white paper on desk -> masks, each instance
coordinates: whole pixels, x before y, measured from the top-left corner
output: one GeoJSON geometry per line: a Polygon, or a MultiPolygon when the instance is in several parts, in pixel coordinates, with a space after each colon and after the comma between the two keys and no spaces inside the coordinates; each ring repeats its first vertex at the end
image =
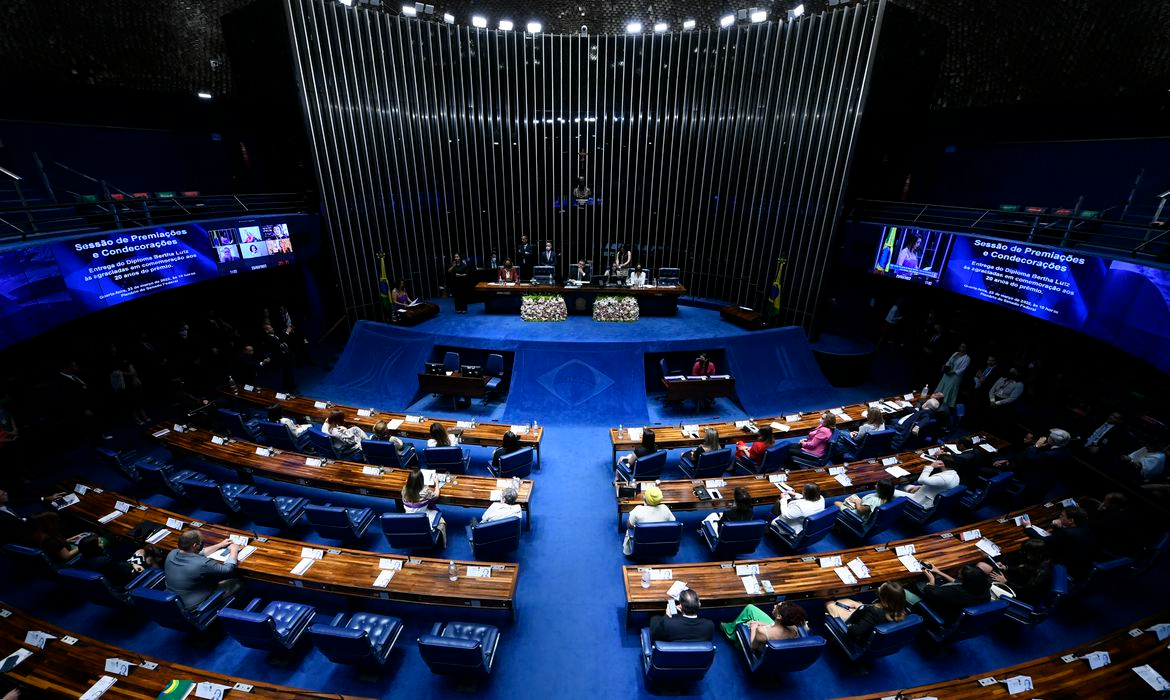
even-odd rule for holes
{"type": "Polygon", "coordinates": [[[883,458],[881,462],[884,467],[887,467],[895,465],[899,463],[899,459],[896,456],[892,457],[883,458]]]}
{"type": "Polygon", "coordinates": [[[405,422],[416,423],[421,423],[422,421],[421,416],[411,415],[405,415],[405,422]]]}
{"type": "Polygon", "coordinates": [[[526,435],[529,431],[527,425],[511,425],[510,430],[514,433],[518,435],[526,435]]]}
{"type": "Polygon", "coordinates": [[[700,424],[686,424],[682,427],[682,431],[689,434],[697,434],[700,429],[700,424]]]}
{"type": "Polygon", "coordinates": [[[927,450],[926,454],[932,457],[937,457],[940,452],[941,452],[941,448],[935,447],[927,450]]]}
{"type": "Polygon", "coordinates": [[[849,569],[858,579],[869,578],[870,574],[868,568],[860,558],[856,558],[847,563],[849,569]]]}
{"type": "Polygon", "coordinates": [[[828,474],[832,476],[846,473],[846,467],[842,466],[837,466],[828,468],[828,474]]]}
{"type": "Polygon", "coordinates": [[[1040,536],[1045,538],[1050,536],[1050,533],[1046,530],[1035,525],[1029,525],[1028,529],[1034,532],[1040,536]]]}
{"type": "Polygon", "coordinates": [[[1015,694],[1027,690],[1033,690],[1033,683],[1031,677],[1023,675],[1018,675],[1005,680],[1009,694],[1015,694]]]}
{"type": "Polygon", "coordinates": [[[1139,675],[1144,680],[1156,691],[1163,691],[1170,690],[1170,683],[1148,664],[1142,666],[1134,667],[1133,671],[1139,675]]]}
{"type": "Polygon", "coordinates": [[[1082,657],[1085,660],[1089,662],[1090,670],[1094,670],[1110,664],[1111,660],[1108,651],[1095,651],[1089,653],[1082,657]]]}
{"type": "Polygon", "coordinates": [[[749,565],[740,564],[735,566],[737,576],[743,577],[746,576],[753,576],[759,574],[759,564],[747,564],[749,565]]]}
{"type": "Polygon", "coordinates": [[[1000,556],[1001,552],[1000,548],[992,541],[986,538],[982,538],[975,544],[979,549],[992,557],[1000,556]]]}
{"type": "Polygon", "coordinates": [[[916,573],[923,570],[921,564],[917,561],[913,555],[905,555],[901,556],[898,556],[898,559],[907,570],[912,573],[916,573]]]}
{"type": "Polygon", "coordinates": [[[800,414],[789,414],[785,416],[785,421],[790,423],[795,422],[800,422],[801,418],[800,414]]]}
{"type": "Polygon", "coordinates": [[[1155,632],[1159,641],[1163,641],[1168,637],[1170,637],[1170,624],[1166,623],[1158,623],[1147,629],[1147,631],[1155,632]]]}
{"type": "Polygon", "coordinates": [[[245,391],[251,392],[255,391],[255,387],[254,386],[249,384],[245,384],[243,387],[245,391]]]}
{"type": "Polygon", "coordinates": [[[788,477],[787,475],[782,473],[772,474],[768,476],[769,481],[774,484],[786,482],[788,477]]]}
{"type": "Polygon", "coordinates": [[[420,470],[424,480],[424,484],[428,486],[435,486],[437,475],[437,470],[425,469],[420,470]]]}
{"type": "Polygon", "coordinates": [[[276,392],[274,397],[278,400],[287,400],[289,397],[287,393],[280,392],[276,392]]]}
{"type": "Polygon", "coordinates": [[[240,682],[236,682],[232,687],[232,689],[245,693],[250,693],[253,689],[253,685],[245,683],[240,682]]]}
{"type": "Polygon", "coordinates": [[[166,527],[172,530],[181,531],[185,525],[183,521],[172,517],[168,517],[166,521],[166,527]]]}
{"type": "Polygon", "coordinates": [[[61,498],[62,504],[59,506],[54,506],[59,510],[80,502],[80,499],[77,493],[69,493],[61,498]]]}
{"type": "Polygon", "coordinates": [[[213,435],[211,439],[212,444],[219,445],[224,445],[227,443],[223,437],[213,435]]]}
{"type": "Polygon", "coordinates": [[[314,401],[314,409],[327,409],[329,405],[325,402],[319,401],[314,401]]]}
{"type": "Polygon", "coordinates": [[[400,570],[402,567],[402,559],[379,558],[379,568],[382,570],[400,570]]]}
{"type": "Polygon", "coordinates": [[[716,488],[720,488],[726,486],[726,481],[721,479],[709,479],[704,482],[705,487],[709,489],[716,488]]]}
{"type": "Polygon", "coordinates": [[[373,412],[371,409],[357,409],[356,412],[357,416],[362,417],[371,417],[373,412]]]}
{"type": "Polygon", "coordinates": [[[784,431],[786,432],[789,428],[784,424],[776,421],[770,422],[770,427],[774,430],[780,431],[784,431]]]}
{"type": "Polygon", "coordinates": [[[298,576],[303,575],[314,563],[315,559],[307,558],[303,558],[291,571],[291,573],[298,576]]]}
{"type": "Polygon", "coordinates": [[[272,453],[270,449],[266,447],[256,447],[255,454],[262,457],[270,457],[272,453]]]}
{"type": "Polygon", "coordinates": [[[246,535],[234,534],[229,534],[229,541],[242,547],[248,545],[249,539],[246,535]]]}
{"type": "Polygon", "coordinates": [[[386,588],[396,572],[392,570],[381,570],[372,585],[379,588],[386,588]]]}
{"type": "Polygon", "coordinates": [[[370,466],[363,466],[362,469],[362,474],[370,476],[380,476],[381,472],[379,468],[370,466]]]}
{"type": "Polygon", "coordinates": [[[882,404],[881,407],[883,411],[886,411],[891,413],[898,412],[902,407],[901,403],[894,401],[887,401],[882,404]]]}
{"type": "Polygon", "coordinates": [[[979,448],[984,450],[989,453],[993,453],[998,452],[996,448],[990,444],[985,442],[977,444],[979,448]]]}
{"type": "Polygon", "coordinates": [[[680,381],[685,379],[685,375],[671,375],[663,377],[666,381],[680,381]]]}
{"type": "Polygon", "coordinates": [[[7,665],[12,659],[9,671],[24,660],[32,656],[34,653],[26,649],[20,648],[0,661],[0,667],[7,665]]]}
{"type": "Polygon", "coordinates": [[[899,478],[910,475],[911,473],[905,469],[899,466],[895,465],[886,468],[885,471],[895,478],[899,478]]]}
{"type": "Polygon", "coordinates": [[[98,522],[102,524],[108,523],[124,514],[123,511],[116,510],[108,514],[99,518],[98,522]]]}
{"type": "Polygon", "coordinates": [[[41,631],[31,630],[26,633],[24,643],[42,649],[44,649],[46,641],[50,639],[56,639],[57,637],[41,631]]]}
{"type": "Polygon", "coordinates": [[[672,569],[650,569],[650,581],[659,580],[673,580],[673,573],[672,569]]]}
{"type": "Polygon", "coordinates": [[[124,513],[129,511],[131,509],[132,505],[126,502],[120,500],[115,503],[115,509],[124,513]]]}
{"type": "Polygon", "coordinates": [[[823,557],[819,559],[820,568],[825,568],[840,567],[842,563],[842,557],[839,555],[833,555],[835,556],[823,557]]]}
{"type": "Polygon", "coordinates": [[[688,589],[688,587],[686,583],[682,581],[675,581],[667,591],[668,596],[676,601],[680,598],[681,592],[688,589]]]}
{"type": "Polygon", "coordinates": [[[472,429],[473,425],[471,421],[463,421],[461,420],[456,422],[456,428],[461,429],[472,429]]]}
{"type": "Polygon", "coordinates": [[[398,429],[402,425],[403,421],[402,419],[393,419],[387,423],[387,427],[390,431],[394,431],[398,429]]]}
{"type": "Polygon", "coordinates": [[[983,439],[981,436],[977,435],[971,435],[970,438],[971,440],[974,445],[980,444],[983,439]]]}
{"type": "Polygon", "coordinates": [[[86,485],[79,483],[75,485],[74,490],[75,493],[81,495],[85,495],[89,489],[86,485]]]}
{"type": "Polygon", "coordinates": [[[830,413],[837,415],[841,415],[845,413],[843,407],[837,407],[839,408],[834,408],[830,409],[830,413]]]}
{"type": "Polygon", "coordinates": [[[310,457],[306,457],[305,462],[305,466],[315,467],[319,467],[323,466],[323,460],[319,458],[310,457]]]}
{"type": "Polygon", "coordinates": [[[958,454],[962,451],[958,448],[957,444],[948,443],[943,445],[947,450],[953,454],[958,454]]]}
{"type": "Polygon", "coordinates": [[[105,672],[124,676],[129,674],[130,670],[130,663],[125,660],[117,658],[106,658],[104,669],[105,672]]]}
{"type": "Polygon", "coordinates": [[[639,427],[640,428],[634,428],[632,427],[628,429],[628,433],[630,440],[637,441],[641,441],[643,434],[643,429],[639,427]]]}
{"type": "Polygon", "coordinates": [[[833,570],[846,585],[855,585],[858,581],[850,570],[845,567],[838,567],[833,570]]]}
{"type": "Polygon", "coordinates": [[[979,529],[974,529],[961,533],[961,541],[970,541],[975,539],[981,537],[981,533],[979,529]]]}
{"type": "Polygon", "coordinates": [[[215,560],[222,563],[227,561],[228,555],[228,551],[225,547],[207,556],[207,558],[215,560]]]}
{"type": "Polygon", "coordinates": [[[231,686],[222,685],[210,682],[201,682],[196,684],[194,692],[195,697],[205,700],[222,700],[225,691],[231,689],[231,686]]]}
{"type": "Polygon", "coordinates": [[[166,528],[162,528],[151,534],[145,541],[150,544],[156,544],[168,536],[172,531],[166,528]]]}
{"type": "Polygon", "coordinates": [[[308,559],[319,560],[323,558],[324,554],[324,550],[316,548],[303,547],[301,551],[301,559],[308,559]]]}
{"type": "Polygon", "coordinates": [[[897,546],[895,548],[895,552],[896,556],[900,557],[916,553],[915,545],[911,544],[907,544],[909,545],[897,546]]]}
{"type": "Polygon", "coordinates": [[[237,561],[241,562],[248,558],[251,554],[257,551],[257,547],[252,545],[248,545],[243,547],[240,551],[237,556],[237,561]]]}
{"type": "Polygon", "coordinates": [[[502,489],[495,489],[490,491],[489,499],[493,501],[498,501],[502,500],[502,489]]]}
{"type": "Polygon", "coordinates": [[[491,576],[492,566],[468,566],[466,576],[469,578],[490,578],[491,576]]]}
{"type": "Polygon", "coordinates": [[[741,576],[741,582],[744,587],[748,595],[759,595],[761,592],[761,587],[759,582],[755,576],[741,576]]]}
{"type": "Polygon", "coordinates": [[[845,474],[839,474],[834,477],[836,481],[846,488],[852,486],[852,482],[849,476],[845,474]]]}
{"type": "Polygon", "coordinates": [[[96,700],[102,696],[109,688],[113,686],[117,679],[115,677],[106,675],[101,678],[96,682],[80,696],[79,700],[96,700]]]}

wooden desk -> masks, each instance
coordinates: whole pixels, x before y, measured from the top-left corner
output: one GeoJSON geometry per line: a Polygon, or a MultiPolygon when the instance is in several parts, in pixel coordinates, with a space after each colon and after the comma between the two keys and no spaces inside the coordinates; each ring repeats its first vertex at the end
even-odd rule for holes
{"type": "MultiPolygon", "coordinates": [[[[519,565],[514,563],[494,563],[491,578],[468,578],[463,568],[480,562],[455,560],[460,569],[460,578],[453,582],[448,579],[448,559],[427,558],[338,548],[273,537],[255,537],[255,533],[222,525],[199,525],[207,542],[216,542],[231,534],[249,536],[258,549],[238,564],[238,570],[244,577],[280,585],[326,591],[348,596],[433,605],[513,610],[519,565]],[[380,573],[379,559],[401,560],[402,566],[385,589],[373,587],[372,583],[380,573]],[[299,577],[290,573],[301,559],[300,553],[305,546],[327,550],[324,556],[299,577]]],[[[61,514],[77,518],[94,527],[124,538],[139,524],[148,522],[165,527],[169,517],[183,521],[186,528],[195,526],[186,515],[136,503],[133,499],[108,491],[98,493],[92,490],[80,497],[80,502],[62,509],[61,514]],[[99,523],[100,518],[114,511],[119,499],[132,505],[128,512],[104,524],[99,523]]],[[[179,533],[173,531],[156,544],[164,550],[176,547],[179,533]]],[[[66,481],[63,486],[70,489],[76,481],[66,481]]]]}
{"type": "MultiPolygon", "coordinates": [[[[356,462],[327,460],[320,466],[308,466],[307,455],[269,448],[271,455],[266,457],[256,453],[261,445],[224,436],[224,445],[215,444],[211,439],[217,435],[205,429],[188,427],[182,434],[173,430],[173,425],[155,424],[147,430],[151,436],[162,433],[154,438],[170,449],[217,462],[236,471],[244,481],[251,481],[252,476],[332,491],[398,500],[411,470],[386,468],[379,474],[365,474],[363,468],[375,466],[356,462]]],[[[474,508],[486,508],[492,504],[491,491],[502,487],[508,479],[498,480],[494,477],[458,475],[455,483],[449,483],[440,490],[439,503],[474,508]]],[[[525,527],[530,529],[531,521],[530,503],[534,485],[533,480],[522,480],[517,501],[525,514],[525,527]]]]}
{"type": "Polygon", "coordinates": [[[448,375],[421,373],[417,374],[420,392],[425,393],[433,393],[456,397],[484,397],[487,393],[487,383],[491,377],[463,377],[458,371],[448,375]]]}
{"type": "Polygon", "coordinates": [[[763,314],[752,309],[732,305],[721,308],[720,313],[722,319],[748,330],[761,330],[767,328],[768,324],[763,314]]]}
{"type": "Polygon", "coordinates": [[[622,566],[627,603],[627,621],[634,612],[660,612],[665,608],[666,593],[675,580],[684,581],[699,594],[704,608],[741,606],[752,603],[766,610],[769,605],[784,599],[815,599],[847,596],[878,587],[882,582],[922,579],[922,573],[909,573],[895,555],[895,546],[914,544],[917,551],[915,557],[948,572],[956,567],[986,559],[986,555],[976,547],[976,541],[963,542],[960,538],[962,532],[978,529],[1006,554],[1017,550],[1029,539],[1026,528],[1015,525],[1011,518],[1028,512],[1032,522],[1043,527],[1057,517],[1063,508],[1058,501],[1017,511],[999,519],[989,519],[949,531],[909,539],[828,552],[782,557],[737,560],[733,562],[680,563],[649,566],[622,566]],[[844,584],[832,568],[820,568],[819,558],[840,554],[843,565],[859,556],[870,570],[871,576],[851,585],[844,584]],[[772,581],[774,593],[748,594],[734,567],[734,563],[759,565],[758,579],[772,581]],[[642,569],[671,570],[674,580],[653,580],[647,589],[641,587],[642,569]]]}
{"type": "Polygon", "coordinates": [[[24,690],[39,696],[78,698],[93,684],[107,674],[104,669],[107,658],[120,658],[133,664],[128,676],[114,676],[118,679],[101,697],[106,698],[130,698],[144,700],[156,697],[173,680],[188,680],[196,682],[211,682],[230,687],[241,681],[252,686],[251,692],[225,691],[225,698],[276,698],[288,700],[306,698],[366,700],[357,696],[343,696],[336,693],[309,691],[226,675],[173,663],[102,642],[28,615],[0,601],[0,608],[11,614],[0,618],[0,643],[6,655],[20,649],[31,651],[32,655],[4,675],[24,690]],[[23,641],[29,631],[42,631],[58,638],[46,642],[43,651],[23,641]],[[157,668],[150,670],[134,665],[148,661],[157,664],[157,668]],[[61,641],[68,636],[78,640],[71,645],[61,641]]]}
{"type": "MultiPolygon", "coordinates": [[[[933,461],[924,449],[890,455],[898,460],[896,465],[884,466],[882,457],[848,464],[845,474],[853,484],[845,487],[835,476],[828,473],[828,468],[796,469],[787,473],[787,485],[799,494],[807,483],[815,483],[826,498],[872,489],[879,480],[889,478],[899,485],[914,483],[926,465],[933,461]],[[895,479],[887,470],[896,466],[911,473],[895,479]]],[[[673,511],[700,511],[721,510],[734,506],[734,491],[736,487],[746,488],[754,506],[772,505],[784,491],[776,484],[771,482],[768,475],[748,475],[736,477],[723,477],[727,485],[718,487],[723,499],[701,500],[694,494],[694,488],[705,484],[705,480],[696,479],[657,481],[663,495],[663,503],[673,511]]],[[[618,530],[623,531],[623,516],[643,502],[640,494],[622,499],[618,491],[626,482],[620,478],[614,481],[617,510],[618,530]]],[[[1008,446],[1008,442],[983,433],[979,438],[998,450],[1008,446]]]]}
{"type": "Polygon", "coordinates": [[[392,323],[399,325],[412,326],[438,315],[440,311],[438,305],[427,302],[422,302],[408,307],[395,307],[392,317],[392,323]]]}
{"type": "MultiPolygon", "coordinates": [[[[655,430],[658,449],[690,448],[702,444],[704,428],[708,427],[715,428],[723,445],[741,440],[751,441],[756,435],[748,429],[736,427],[734,422],[699,424],[696,438],[686,435],[676,426],[648,426],[655,430]]],[[[773,422],[790,427],[786,433],[774,429],[774,437],[780,439],[806,435],[819,424],[821,416],[828,408],[813,411],[795,412],[789,415],[797,416],[798,420],[788,421],[786,415],[753,419],[757,426],[769,425],[773,422]]],[[[611,428],[612,461],[616,462],[619,451],[631,451],[641,443],[629,437],[628,431],[624,430],[619,434],[618,428],[611,428]]],[[[838,427],[862,421],[862,412],[869,409],[868,403],[858,403],[840,407],[846,417],[839,417],[838,427]]],[[[910,400],[901,396],[887,397],[878,401],[916,402],[923,398],[918,392],[912,392],[910,400]]],[[[885,415],[887,423],[903,414],[906,409],[885,415]]]]}
{"type": "Polygon", "coordinates": [[[854,696],[843,700],[880,700],[901,692],[906,699],[932,696],[946,700],[986,700],[990,698],[1126,698],[1161,697],[1131,669],[1148,664],[1166,679],[1170,679],[1170,659],[1165,652],[1166,642],[1159,642],[1156,633],[1146,631],[1158,623],[1170,623],[1170,608],[1095,641],[1070,648],[1058,653],[1012,666],[952,680],[901,690],[854,696]],[[1030,676],[1034,690],[1012,696],[1002,682],[985,688],[979,685],[979,679],[991,677],[1001,681],[1019,675],[1030,676]],[[1092,651],[1107,651],[1110,657],[1111,664],[1091,671],[1087,661],[1078,659],[1066,664],[1060,657],[1067,655],[1082,657],[1092,651]],[[1134,638],[1129,633],[1131,629],[1143,630],[1142,634],[1134,638]]]}
{"type": "MultiPolygon", "coordinates": [[[[307,397],[281,394],[287,398],[277,398],[278,392],[272,389],[256,386],[249,390],[243,384],[237,387],[238,393],[232,391],[228,385],[217,388],[218,394],[258,407],[266,407],[278,403],[289,417],[308,416],[315,421],[323,422],[332,410],[342,410],[348,421],[370,432],[374,424],[380,420],[389,422],[397,420],[402,423],[392,431],[395,436],[425,441],[429,438],[429,426],[435,422],[439,423],[449,431],[456,429],[458,421],[438,418],[425,418],[420,422],[406,421],[407,414],[336,404],[307,397]],[[356,414],[360,410],[366,410],[371,415],[363,416],[356,414]]],[[[535,468],[540,470],[540,453],[543,428],[537,427],[529,430],[527,426],[513,426],[493,423],[478,423],[475,428],[464,429],[460,437],[462,445],[502,447],[504,433],[515,427],[522,446],[535,448],[537,458],[535,468]]]]}
{"type": "Polygon", "coordinates": [[[722,397],[735,397],[735,379],[731,377],[705,377],[692,379],[687,378],[673,380],[661,379],[662,383],[667,392],[666,401],[677,401],[712,399],[722,397]]]}

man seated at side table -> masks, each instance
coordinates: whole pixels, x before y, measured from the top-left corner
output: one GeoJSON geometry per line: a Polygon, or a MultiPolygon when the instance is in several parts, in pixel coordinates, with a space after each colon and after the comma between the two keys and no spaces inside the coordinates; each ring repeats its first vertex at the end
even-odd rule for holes
{"type": "Polygon", "coordinates": [[[516,489],[507,486],[502,492],[501,500],[492,503],[485,511],[481,519],[477,520],[473,518],[471,522],[472,526],[481,523],[485,523],[522,515],[522,507],[517,503],[518,495],[516,489]]]}
{"type": "Polygon", "coordinates": [[[680,614],[672,613],[669,605],[666,614],[652,617],[649,624],[651,639],[655,641],[676,642],[693,642],[712,641],[716,626],[713,621],[698,617],[700,602],[698,594],[689,588],[680,592],[678,606],[680,614]]]}
{"type": "Polygon", "coordinates": [[[197,607],[219,589],[230,595],[241,589],[242,583],[235,576],[240,546],[227,539],[204,548],[201,533],[197,530],[186,530],[180,536],[177,549],[168,554],[165,564],[166,589],[179,596],[184,606],[189,610],[197,607]],[[228,557],[223,564],[208,557],[226,547],[228,548],[228,557]]]}

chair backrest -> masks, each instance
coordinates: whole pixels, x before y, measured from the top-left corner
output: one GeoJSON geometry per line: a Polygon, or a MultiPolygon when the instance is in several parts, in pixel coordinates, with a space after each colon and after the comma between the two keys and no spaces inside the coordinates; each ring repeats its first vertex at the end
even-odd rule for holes
{"type": "Polygon", "coordinates": [[[493,377],[502,377],[504,372],[504,361],[501,355],[492,353],[488,355],[484,369],[484,374],[493,377]]]}
{"type": "Polygon", "coordinates": [[[718,529],[718,540],[712,554],[716,556],[727,556],[754,552],[758,546],[767,526],[767,520],[749,520],[723,523],[718,529]]]}
{"type": "Polygon", "coordinates": [[[1012,472],[1001,472],[987,479],[987,485],[978,492],[968,501],[967,506],[972,509],[976,509],[991,499],[1003,493],[1007,490],[1014,475],[1012,472]]]}
{"type": "Polygon", "coordinates": [[[397,468],[402,467],[400,456],[394,443],[382,440],[367,439],[362,441],[362,449],[366,462],[388,467],[397,468]]]}
{"type": "Polygon", "coordinates": [[[653,680],[665,680],[680,681],[699,680],[703,678],[714,661],[715,653],[715,645],[711,642],[671,642],[657,641],[653,643],[647,673],[653,680]]]}
{"type": "Polygon", "coordinates": [[[1170,533],[1162,533],[1154,544],[1144,549],[1142,553],[1136,557],[1136,561],[1132,572],[1136,575],[1146,572],[1168,551],[1170,551],[1170,533]]]}
{"type": "Polygon", "coordinates": [[[933,504],[925,513],[925,516],[919,521],[922,523],[930,522],[942,517],[950,512],[960,501],[966,494],[967,489],[964,485],[960,484],[959,485],[940,493],[935,496],[933,504]]]}
{"type": "Polygon", "coordinates": [[[346,537],[355,536],[353,523],[346,509],[341,507],[310,504],[304,509],[310,523],[323,535],[330,533],[339,534],[346,537]]]}
{"type": "Polygon", "coordinates": [[[141,587],[133,590],[130,594],[136,608],[149,617],[158,624],[169,628],[184,631],[200,631],[206,628],[200,624],[186,610],[182,604],[178,595],[165,590],[156,590],[151,588],[141,587]]]}
{"type": "Polygon", "coordinates": [[[1051,585],[1043,601],[1043,606],[1050,611],[1055,608],[1061,599],[1069,593],[1069,584],[1066,565],[1060,564],[1056,564],[1052,566],[1051,575],[1051,585]]]}
{"type": "Polygon", "coordinates": [[[251,441],[255,441],[255,436],[249,428],[242,414],[236,411],[224,408],[217,408],[216,410],[219,421],[230,435],[239,439],[251,441]]]}
{"type": "Polygon", "coordinates": [[[809,546],[823,539],[831,532],[836,522],[836,508],[828,507],[819,512],[807,517],[803,523],[803,529],[795,546],[800,547],[809,546]]]}
{"type": "Polygon", "coordinates": [[[460,370],[461,365],[459,353],[451,351],[445,353],[444,360],[444,367],[445,371],[456,372],[460,370]]]}
{"type": "Polygon", "coordinates": [[[141,476],[139,475],[135,466],[124,459],[117,451],[102,447],[97,448],[100,461],[108,467],[124,476],[128,479],[135,482],[141,480],[141,476]]]}
{"type": "Polygon", "coordinates": [[[856,439],[851,436],[848,431],[837,429],[834,434],[835,438],[830,451],[832,461],[848,461],[855,460],[864,449],[869,437],[870,433],[860,434],[856,439]]]}
{"type": "Polygon", "coordinates": [[[866,536],[879,533],[887,529],[903,515],[908,499],[904,497],[898,497],[885,504],[878,506],[872,514],[865,529],[866,536]]]}
{"type": "Polygon", "coordinates": [[[476,640],[427,634],[419,637],[417,641],[420,654],[433,673],[448,675],[484,674],[488,672],[487,661],[484,655],[482,644],[476,640]]]}
{"type": "Polygon", "coordinates": [[[922,618],[915,614],[910,614],[901,621],[885,623],[875,627],[873,634],[856,660],[879,658],[895,653],[908,644],[916,637],[923,624],[922,618]]]}
{"type": "Polygon", "coordinates": [[[865,446],[858,453],[855,458],[859,459],[863,458],[867,458],[889,452],[892,439],[897,431],[888,427],[882,430],[871,432],[866,434],[865,446]]]}
{"type": "Polygon", "coordinates": [[[473,553],[476,559],[489,560],[494,557],[514,551],[518,548],[521,534],[521,524],[522,520],[519,515],[499,520],[478,524],[472,528],[472,535],[473,553]]]}
{"type": "Polygon", "coordinates": [[[531,474],[534,461],[534,448],[526,447],[514,452],[501,456],[499,462],[499,477],[504,478],[516,477],[525,478],[531,474]]]}
{"type": "Polygon", "coordinates": [[[649,455],[638,458],[634,466],[633,475],[633,480],[654,480],[660,477],[666,465],[667,453],[665,450],[659,450],[649,455]]]}
{"type": "Polygon", "coordinates": [[[76,568],[66,568],[59,571],[61,582],[93,603],[107,607],[124,608],[130,605],[129,595],[123,590],[116,589],[100,572],[76,568]]]}
{"type": "Polygon", "coordinates": [[[397,513],[384,513],[381,520],[383,531],[391,547],[401,548],[434,547],[435,539],[427,512],[409,514],[397,513]]]}
{"type": "Polygon", "coordinates": [[[261,441],[268,445],[284,450],[296,452],[300,449],[295,436],[291,429],[284,423],[265,421],[257,421],[256,430],[261,441]]]}
{"type": "Polygon", "coordinates": [[[659,363],[660,370],[663,378],[670,375],[670,371],[665,358],[660,358],[659,363]]]}
{"type": "Polygon", "coordinates": [[[278,633],[273,619],[267,614],[235,609],[225,608],[219,612],[219,622],[227,633],[242,645],[252,648],[267,649],[279,646],[278,641],[278,633]]]}
{"type": "Polygon", "coordinates": [[[333,662],[351,665],[367,665],[378,661],[370,636],[364,629],[355,629],[329,624],[314,624],[308,629],[317,649],[333,662]]]}
{"type": "Polygon", "coordinates": [[[735,446],[728,446],[718,450],[705,452],[699,456],[696,468],[695,478],[702,479],[720,477],[727,471],[735,457],[735,446]]]}
{"type": "Polygon", "coordinates": [[[958,618],[942,638],[950,642],[960,641],[981,635],[987,630],[999,623],[1008,607],[1008,602],[999,600],[995,600],[963,608],[958,618]]]}
{"type": "Polygon", "coordinates": [[[341,458],[334,449],[332,436],[329,435],[316,426],[311,426],[304,433],[307,437],[310,445],[317,454],[326,458],[336,459],[341,458]]]}
{"type": "Polygon", "coordinates": [[[438,446],[425,448],[424,457],[427,469],[457,473],[465,473],[465,468],[463,460],[464,456],[463,448],[456,446],[438,446]]]}
{"type": "Polygon", "coordinates": [[[6,557],[20,564],[18,568],[25,573],[42,578],[56,579],[60,568],[40,549],[17,544],[5,544],[2,550],[6,557]]]}
{"type": "Polygon", "coordinates": [[[681,543],[682,531],[682,522],[665,522],[643,523],[633,529],[632,556],[637,557],[662,556],[672,556],[677,554],[681,543]]]}
{"type": "Polygon", "coordinates": [[[240,494],[235,498],[243,512],[253,518],[270,519],[282,519],[282,514],[275,498],[265,494],[240,494]]]}
{"type": "Polygon", "coordinates": [[[809,667],[821,657],[826,643],[825,638],[813,635],[799,637],[795,639],[769,641],[762,650],[754,666],[754,670],[759,673],[785,673],[801,671],[809,667]]]}
{"type": "Polygon", "coordinates": [[[788,453],[788,446],[783,443],[777,443],[767,449],[758,473],[763,474],[781,470],[786,462],[788,453]]]}
{"type": "Polygon", "coordinates": [[[171,467],[165,464],[141,463],[138,467],[138,472],[144,483],[173,495],[184,496],[186,492],[183,486],[171,478],[171,467]]]}
{"type": "Polygon", "coordinates": [[[192,479],[182,482],[182,486],[187,495],[205,510],[220,512],[226,509],[234,512],[238,510],[238,501],[231,502],[227,500],[220,484],[209,480],[205,481],[192,479]]]}
{"type": "Polygon", "coordinates": [[[1131,576],[1130,568],[1135,561],[1129,557],[1121,557],[1101,562],[1094,562],[1092,567],[1080,586],[1081,591],[1091,588],[1095,591],[1102,590],[1127,580],[1131,576]]]}

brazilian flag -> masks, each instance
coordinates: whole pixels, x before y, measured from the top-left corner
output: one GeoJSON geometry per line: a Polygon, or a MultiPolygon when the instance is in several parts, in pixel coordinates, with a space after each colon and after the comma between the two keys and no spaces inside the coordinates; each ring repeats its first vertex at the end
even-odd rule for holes
{"type": "Polygon", "coordinates": [[[195,687],[195,682],[188,680],[171,680],[167,686],[157,696],[158,700],[182,700],[187,697],[195,687]]]}
{"type": "Polygon", "coordinates": [[[391,302],[390,295],[391,289],[385,265],[385,253],[377,253],[380,266],[380,275],[378,287],[379,297],[384,308],[388,313],[391,309],[391,302]]]}
{"type": "Polygon", "coordinates": [[[888,272],[890,265],[894,259],[894,248],[898,230],[897,227],[888,227],[888,231],[884,242],[878,256],[875,266],[875,270],[883,272],[888,272]]]}
{"type": "Polygon", "coordinates": [[[786,259],[782,257],[777,260],[778,267],[775,278],[768,292],[768,311],[769,315],[778,315],[780,311],[781,299],[781,286],[783,273],[786,263],[786,259]]]}

